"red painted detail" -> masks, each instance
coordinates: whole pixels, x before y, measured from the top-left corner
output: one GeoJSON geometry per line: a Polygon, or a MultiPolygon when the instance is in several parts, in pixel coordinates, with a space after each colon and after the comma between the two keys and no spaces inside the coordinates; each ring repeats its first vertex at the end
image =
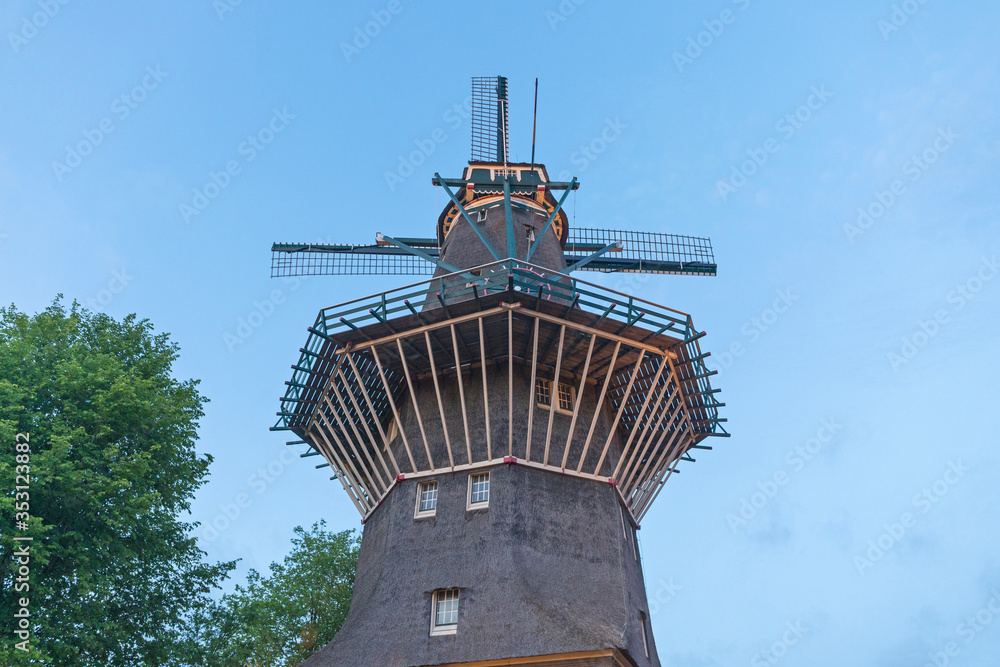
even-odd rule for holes
{"type": "Polygon", "coordinates": [[[617,486],[617,480],[616,480],[612,478],[607,481],[613,486],[617,486]]]}
{"type": "Polygon", "coordinates": [[[402,474],[398,474],[396,477],[395,481],[398,483],[404,481],[406,475],[402,474]]]}
{"type": "Polygon", "coordinates": [[[516,464],[517,462],[517,458],[512,456],[507,456],[509,457],[504,457],[503,462],[505,463],[512,464],[516,464]]]}

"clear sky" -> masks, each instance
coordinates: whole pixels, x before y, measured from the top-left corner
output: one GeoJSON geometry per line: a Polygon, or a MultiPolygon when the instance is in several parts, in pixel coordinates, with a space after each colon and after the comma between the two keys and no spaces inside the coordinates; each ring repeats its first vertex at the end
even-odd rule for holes
{"type": "Polygon", "coordinates": [[[334,529],[358,528],[358,516],[339,486],[269,431],[283,386],[319,308],[401,284],[392,277],[317,277],[295,282],[268,279],[272,241],[372,242],[375,232],[430,237],[443,200],[430,175],[458,175],[469,154],[469,126],[463,110],[473,76],[502,74],[510,78],[512,154],[530,158],[532,85],[539,78],[537,155],[553,175],[577,175],[583,186],[568,203],[571,224],[711,236],[719,265],[719,277],[596,278],[692,315],[711,356],[732,434],[674,476],[644,521],[641,537],[654,632],[664,665],[918,666],[995,664],[1000,645],[1000,593],[1000,471],[997,457],[1000,141],[1000,4],[923,0],[822,3],[728,0],[644,4],[567,1],[489,3],[283,3],[261,0],[111,3],[11,0],[0,7],[0,301],[35,313],[60,293],[118,317],[135,311],[181,344],[177,376],[199,378],[210,403],[200,429],[200,449],[216,459],[193,507],[193,520],[230,526],[201,540],[212,559],[243,558],[237,580],[287,553],[293,526],[325,519],[334,529]]]}

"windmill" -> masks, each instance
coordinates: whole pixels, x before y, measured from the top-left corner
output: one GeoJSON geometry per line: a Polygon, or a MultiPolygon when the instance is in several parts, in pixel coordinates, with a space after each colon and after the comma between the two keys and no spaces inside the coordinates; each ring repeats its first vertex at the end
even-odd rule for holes
{"type": "Polygon", "coordinates": [[[334,641],[303,664],[340,667],[498,664],[658,666],[635,531],[667,480],[709,436],[727,436],[700,345],[702,337],[687,314],[584,281],[572,274],[587,271],[709,276],[717,270],[709,239],[666,234],[570,228],[563,204],[579,183],[551,181],[542,163],[509,161],[507,80],[503,77],[473,78],[472,157],[461,178],[432,177],[448,196],[432,238],[392,237],[378,232],[373,244],[273,244],[271,276],[369,274],[432,274],[430,279],[320,310],[293,370],[273,429],[293,431],[305,457],[322,456],[363,519],[364,532],[350,614],[334,641]]]}

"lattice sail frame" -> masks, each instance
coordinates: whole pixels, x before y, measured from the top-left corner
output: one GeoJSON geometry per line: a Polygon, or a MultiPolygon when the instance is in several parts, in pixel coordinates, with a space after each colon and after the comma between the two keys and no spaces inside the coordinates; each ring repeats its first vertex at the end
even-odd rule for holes
{"type": "Polygon", "coordinates": [[[489,277],[473,283],[463,282],[453,274],[321,310],[286,391],[275,429],[294,431],[310,449],[304,456],[322,454],[364,519],[400,481],[510,462],[615,484],[629,510],[639,522],[679,463],[708,436],[726,436],[709,378],[715,371],[707,371],[690,315],[522,262],[505,261],[468,270],[489,277]],[[516,407],[512,396],[491,396],[486,368],[507,369],[507,390],[513,393],[515,366],[520,373],[530,364],[532,390],[536,377],[572,375],[578,384],[571,426],[565,437],[553,433],[554,410],[536,410],[534,399],[516,407]],[[472,380],[459,382],[463,429],[456,429],[457,418],[448,419],[438,386],[442,377],[455,377],[457,368],[463,376],[482,372],[482,401],[487,427],[484,443],[470,438],[466,386],[472,380]],[[433,380],[438,409],[417,414],[419,428],[408,431],[400,421],[401,406],[416,399],[414,382],[433,380]],[[607,437],[593,438],[597,418],[578,420],[585,386],[599,391],[597,402],[614,417],[607,437]],[[443,431],[448,460],[433,458],[426,433],[433,426],[443,431]],[[506,437],[494,432],[489,410],[508,405],[506,437]],[[576,432],[588,432],[581,455],[569,458],[576,432]],[[514,419],[527,419],[528,438],[515,440],[514,419]],[[617,459],[608,456],[615,434],[624,447],[617,459]],[[393,447],[395,428],[404,447],[393,447]],[[584,465],[600,452],[596,466],[584,465]],[[544,430],[544,443],[531,448],[544,430]]]}
{"type": "Polygon", "coordinates": [[[506,162],[509,154],[508,104],[508,89],[506,77],[498,76],[472,78],[471,138],[471,159],[475,161],[506,162]]]}
{"type": "MultiPolygon", "coordinates": [[[[565,247],[565,255],[570,270],[671,275],[716,276],[716,265],[710,238],[670,234],[570,227],[565,247]],[[624,248],[619,252],[611,252],[578,269],[573,268],[574,261],[585,258],[593,251],[615,241],[622,241],[624,248]]],[[[283,277],[313,275],[431,275],[436,268],[434,264],[397,248],[362,244],[319,244],[275,243],[272,247],[271,277],[283,277]]],[[[413,246],[436,258],[441,254],[436,239],[405,239],[413,246]]]]}

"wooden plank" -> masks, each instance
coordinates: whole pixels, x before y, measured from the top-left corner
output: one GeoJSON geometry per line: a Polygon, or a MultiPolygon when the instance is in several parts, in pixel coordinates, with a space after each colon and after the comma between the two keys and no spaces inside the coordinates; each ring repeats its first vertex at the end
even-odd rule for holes
{"type": "MultiPolygon", "coordinates": [[[[672,412],[669,411],[669,406],[680,387],[676,387],[666,402],[666,406],[655,428],[652,432],[654,435],[665,417],[669,412],[670,418],[667,423],[668,425],[657,440],[657,443],[651,451],[655,451],[659,446],[663,439],[670,431],[670,425],[674,423],[681,408],[679,406],[672,412]]],[[[632,491],[633,483],[637,486],[649,467],[652,460],[652,455],[647,460],[640,473],[636,476],[635,474],[639,466],[637,462],[635,466],[624,479],[621,484],[622,488],[632,491]]],[[[645,456],[653,439],[652,434],[647,440],[641,456],[637,461],[641,461],[643,456],[645,456]]],[[[633,465],[630,460],[629,466],[633,465]]]]}
{"type": "Polygon", "coordinates": [[[533,429],[533,420],[534,406],[536,402],[536,393],[537,363],[538,341],[540,325],[536,317],[534,327],[532,363],[531,370],[531,376],[529,388],[529,395],[527,433],[526,450],[525,459],[530,461],[532,435],[533,429]]]}
{"type": "Polygon", "coordinates": [[[446,420],[445,410],[440,391],[437,373],[430,339],[428,331],[424,331],[424,337],[428,352],[434,388],[439,409],[439,413],[442,425],[443,433],[450,465],[454,467],[454,462],[446,420]]]}
{"type": "Polygon", "coordinates": [[[481,357],[481,362],[483,394],[485,417],[485,423],[487,454],[488,459],[492,459],[491,438],[491,425],[489,407],[487,372],[485,341],[483,325],[483,320],[481,317],[478,322],[481,357]]]}
{"type": "Polygon", "coordinates": [[[508,456],[513,456],[512,446],[513,440],[513,310],[508,310],[508,423],[508,456]]]}
{"type": "MultiPolygon", "coordinates": [[[[320,444],[316,435],[313,431],[319,431],[318,425],[314,422],[306,433],[307,437],[313,447],[322,453],[329,463],[334,467],[333,472],[355,506],[362,515],[365,513],[355,496],[353,490],[350,489],[347,482],[340,472],[342,467],[339,462],[339,458],[330,453],[323,452],[320,444]]],[[[332,450],[328,441],[323,434],[319,434],[327,444],[327,450],[332,450]]]]}
{"type": "Polygon", "coordinates": [[[561,324],[557,352],[556,364],[550,392],[550,406],[544,450],[543,463],[547,465],[549,457],[551,436],[554,418],[558,408],[558,386],[560,382],[560,375],[566,326],[561,324]]]}
{"type": "MultiPolygon", "coordinates": [[[[344,384],[345,388],[351,403],[366,433],[390,483],[394,476],[390,471],[387,465],[375,438],[364,417],[364,413],[360,406],[357,402],[351,390],[347,379],[343,372],[343,368],[338,370],[338,374],[344,384]]],[[[360,378],[355,373],[355,377],[360,384],[360,378]]],[[[350,355],[346,355],[350,360],[350,355]]],[[[377,418],[374,419],[377,423],[377,418]]]]}
{"type": "Polygon", "coordinates": [[[584,442],[584,446],[576,471],[581,471],[588,452],[592,437],[602,410],[603,404],[608,387],[612,378],[612,371],[615,366],[621,346],[621,341],[617,341],[610,364],[609,369],[605,376],[602,386],[595,408],[591,424],[586,438],[584,442]]]}
{"type": "Polygon", "coordinates": [[[618,426],[621,420],[621,415],[628,402],[632,387],[645,356],[645,350],[640,352],[629,381],[621,400],[620,406],[616,415],[611,424],[606,442],[594,472],[595,475],[599,473],[605,459],[618,426]]]}
{"type": "Polygon", "coordinates": [[[461,368],[461,362],[458,350],[456,331],[454,324],[451,327],[451,334],[455,359],[456,379],[459,389],[464,431],[467,449],[467,458],[469,463],[472,463],[471,443],[469,431],[464,390],[463,374],[461,368]]]}
{"type": "MultiPolygon", "coordinates": [[[[565,469],[575,428],[583,398],[584,391],[587,381],[587,376],[592,354],[596,340],[596,336],[591,336],[583,372],[580,378],[580,383],[577,392],[575,404],[564,449],[564,453],[561,463],[561,468],[565,469]]],[[[595,409],[599,409],[598,405],[595,409]]]]}
{"type": "Polygon", "coordinates": [[[368,496],[358,493],[358,502],[364,507],[363,515],[372,505],[368,502],[372,494],[361,482],[361,477],[344,447],[325,414],[321,410],[317,415],[326,428],[319,431],[334,457],[338,462],[338,467],[344,472],[354,489],[366,491],[368,496]],[[336,447],[330,443],[326,435],[327,431],[337,443],[336,447]],[[338,452],[345,453],[346,466],[341,462],[338,452]]]}
{"type": "Polygon", "coordinates": [[[385,375],[383,367],[377,353],[377,348],[373,347],[371,349],[387,399],[393,413],[394,421],[398,433],[402,439],[407,456],[411,466],[411,470],[415,472],[417,469],[398,411],[385,375]]]}
{"type": "MultiPolygon", "coordinates": [[[[519,307],[519,304],[503,304],[493,308],[447,319],[440,322],[424,325],[375,339],[356,343],[352,349],[358,351],[366,349],[376,345],[391,343],[402,337],[408,337],[447,328],[451,325],[482,318],[504,312],[511,312],[511,307],[519,307]]],[[[337,350],[333,354],[342,354],[342,350],[337,350]]]]}
{"type": "Polygon", "coordinates": [[[361,376],[351,354],[346,355],[348,362],[358,381],[364,398],[369,410],[389,457],[396,475],[400,475],[400,469],[393,453],[391,449],[389,441],[385,433],[366,387],[365,379],[361,376]]]}
{"type": "Polygon", "coordinates": [[[433,459],[429,447],[417,398],[413,385],[400,340],[396,339],[401,364],[403,368],[410,394],[411,401],[416,417],[430,467],[434,468],[433,459]]]}
{"type": "Polygon", "coordinates": [[[663,391],[666,391],[666,385],[662,391],[658,391],[658,383],[663,371],[667,366],[665,359],[661,358],[661,362],[649,389],[646,393],[646,398],[635,420],[628,439],[624,445],[618,462],[611,476],[616,479],[625,459],[635,437],[641,430],[641,421],[645,414],[651,399],[654,394],[658,394],[661,399],[663,391]]]}
{"type": "MultiPolygon", "coordinates": [[[[369,477],[381,487],[381,491],[383,494],[388,487],[388,483],[381,478],[370,454],[352,420],[348,419],[352,430],[354,432],[363,453],[359,452],[354,440],[349,437],[348,432],[338,414],[336,408],[329,399],[329,395],[324,395],[323,400],[327,405],[356,457],[359,465],[362,465],[362,460],[366,458],[370,467],[369,477]]],[[[334,384],[332,386],[337,394],[338,401],[343,402],[334,384]]]]}

